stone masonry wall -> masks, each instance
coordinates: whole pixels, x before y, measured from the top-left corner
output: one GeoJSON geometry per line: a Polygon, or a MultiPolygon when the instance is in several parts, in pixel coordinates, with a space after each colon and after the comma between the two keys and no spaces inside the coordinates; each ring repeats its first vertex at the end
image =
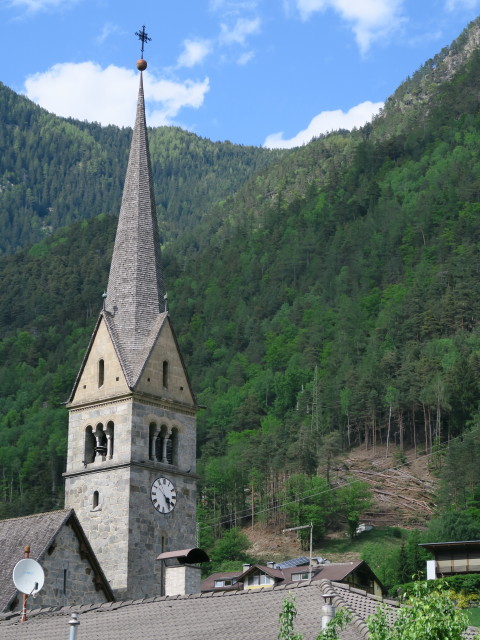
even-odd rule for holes
{"type": "MultiPolygon", "coordinates": [[[[78,538],[72,528],[67,523],[61,529],[55,540],[53,550],[49,555],[48,550],[39,561],[45,573],[45,582],[43,587],[35,598],[29,596],[26,608],[31,609],[47,606],[58,606],[102,603],[107,601],[104,591],[96,588],[94,581],[95,577],[94,571],[88,559],[81,557],[78,538]]],[[[22,594],[18,594],[18,604],[14,610],[22,610],[22,594]]]]}
{"type": "Polygon", "coordinates": [[[162,568],[154,559],[163,551],[194,547],[196,536],[195,416],[129,398],[124,400],[71,411],[69,430],[69,454],[65,487],[66,507],[73,507],[117,598],[135,598],[162,594],[162,568]],[[105,424],[110,420],[114,423],[114,444],[112,460],[99,458],[85,467],[83,453],[86,426],[101,422],[105,424]],[[149,426],[152,422],[177,428],[178,434],[178,455],[176,466],[149,459],[149,426]],[[152,482],[160,476],[165,476],[175,484],[177,491],[177,504],[170,514],[162,514],[155,510],[150,499],[152,482]],[[94,492],[98,492],[98,506],[94,508],[94,492]]]}
{"type": "Polygon", "coordinates": [[[168,465],[154,465],[144,468],[133,467],[131,475],[130,534],[129,572],[128,589],[129,593],[136,593],[135,597],[161,595],[162,564],[155,559],[163,552],[195,547],[196,527],[195,507],[196,497],[196,478],[178,474],[167,468],[168,465]],[[160,476],[166,477],[173,482],[176,488],[177,500],[175,508],[168,514],[159,513],[154,507],[150,499],[151,484],[160,476]]]}
{"type": "Polygon", "coordinates": [[[74,402],[84,402],[92,400],[98,400],[101,398],[107,398],[124,393],[128,393],[129,389],[114,347],[107,330],[104,320],[102,319],[100,323],[93,343],[75,392],[74,402]],[[104,362],[104,379],[103,384],[99,387],[98,364],[102,358],[104,362]]]}

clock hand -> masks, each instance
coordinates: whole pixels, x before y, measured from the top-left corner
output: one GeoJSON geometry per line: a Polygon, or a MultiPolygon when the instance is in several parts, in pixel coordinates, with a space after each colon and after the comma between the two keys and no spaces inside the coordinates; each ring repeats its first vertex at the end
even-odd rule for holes
{"type": "Polygon", "coordinates": [[[166,495],[162,485],[160,484],[158,485],[164,497],[167,508],[171,507],[172,504],[170,498],[166,495]]]}
{"type": "Polygon", "coordinates": [[[165,493],[161,484],[159,482],[158,486],[160,489],[165,499],[166,498],[167,500],[167,497],[165,493]]]}

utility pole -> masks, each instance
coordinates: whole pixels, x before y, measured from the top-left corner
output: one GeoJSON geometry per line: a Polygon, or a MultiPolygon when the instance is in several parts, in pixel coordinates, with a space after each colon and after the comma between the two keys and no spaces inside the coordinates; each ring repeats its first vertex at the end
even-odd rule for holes
{"type": "Polygon", "coordinates": [[[310,540],[309,561],[309,581],[312,577],[312,554],[313,532],[313,522],[310,522],[310,524],[296,527],[287,528],[282,530],[282,533],[304,529],[310,528],[310,540]]]}

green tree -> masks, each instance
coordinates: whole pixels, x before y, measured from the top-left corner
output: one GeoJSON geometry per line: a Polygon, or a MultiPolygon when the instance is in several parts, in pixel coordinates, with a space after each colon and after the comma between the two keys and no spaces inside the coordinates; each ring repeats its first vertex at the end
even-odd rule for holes
{"type": "Polygon", "coordinates": [[[249,558],[246,553],[249,546],[249,541],[247,536],[238,528],[234,528],[225,532],[221,538],[216,541],[210,553],[211,562],[216,571],[225,561],[236,561],[237,563],[248,562],[249,558]]]}
{"type": "MultiPolygon", "coordinates": [[[[327,531],[328,522],[333,510],[333,500],[332,493],[325,479],[317,476],[310,477],[302,474],[293,474],[285,484],[284,500],[286,504],[287,521],[289,526],[303,526],[313,522],[313,541],[320,541],[327,531]]],[[[303,548],[307,548],[309,537],[309,529],[299,531],[303,548]]]]}
{"type": "Polygon", "coordinates": [[[373,502],[371,491],[367,483],[360,481],[348,482],[348,485],[338,490],[336,494],[336,498],[339,512],[346,522],[349,536],[352,540],[356,536],[356,532],[359,525],[362,513],[372,506],[373,502]]]}
{"type": "MultiPolygon", "coordinates": [[[[279,615],[280,629],[278,636],[278,640],[303,640],[303,635],[299,633],[294,632],[294,624],[297,614],[295,598],[290,595],[282,601],[282,609],[279,615]]],[[[316,640],[339,640],[339,633],[344,630],[351,618],[350,614],[345,609],[338,609],[334,617],[319,634],[316,640]]]]}
{"type": "Polygon", "coordinates": [[[366,619],[370,640],[461,640],[468,625],[466,616],[456,606],[454,600],[448,591],[439,589],[430,589],[428,583],[421,582],[414,585],[412,592],[407,598],[406,605],[401,608],[392,625],[389,624],[387,609],[381,606],[375,614],[366,619]]]}

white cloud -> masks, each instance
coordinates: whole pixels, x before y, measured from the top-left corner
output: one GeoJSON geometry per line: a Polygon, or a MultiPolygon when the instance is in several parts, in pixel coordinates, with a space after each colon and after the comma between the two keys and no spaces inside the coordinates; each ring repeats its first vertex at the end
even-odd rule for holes
{"type": "Polygon", "coordinates": [[[247,64],[250,60],[252,60],[255,55],[254,51],[250,51],[243,53],[237,60],[237,64],[239,65],[243,65],[247,64]]]}
{"type": "Polygon", "coordinates": [[[177,61],[177,67],[192,67],[202,62],[206,56],[210,54],[212,50],[212,43],[208,40],[187,40],[184,41],[184,48],[177,61]]]}
{"type": "MultiPolygon", "coordinates": [[[[43,73],[38,73],[28,77],[25,82],[25,92],[29,98],[51,112],[60,116],[121,126],[133,126],[136,106],[136,97],[139,81],[137,72],[112,65],[104,69],[92,62],[77,63],[59,63],[43,73]]],[[[145,93],[149,125],[170,124],[183,107],[198,108],[203,104],[204,98],[209,89],[209,80],[197,81],[187,80],[180,82],[155,78],[150,72],[144,77],[145,93]]]]}
{"type": "Polygon", "coordinates": [[[474,9],[480,4],[479,0],[446,0],[445,7],[447,11],[454,11],[458,9],[474,9]]]}
{"type": "MultiPolygon", "coordinates": [[[[400,10],[405,0],[295,0],[296,5],[302,19],[307,21],[313,13],[330,9],[340,14],[343,19],[351,24],[358,45],[362,53],[366,52],[373,40],[384,37],[399,27],[404,21],[400,14],[400,10]]],[[[457,0],[446,0],[450,2],[457,0]]]]}
{"type": "Polygon", "coordinates": [[[230,28],[225,24],[221,24],[220,42],[225,45],[237,44],[244,45],[247,37],[253,34],[259,33],[260,29],[260,19],[257,17],[252,19],[242,18],[238,18],[232,28],[230,28]]]}
{"type": "Polygon", "coordinates": [[[77,3],[80,0],[9,0],[10,6],[22,8],[28,11],[33,12],[57,8],[64,9],[77,3]]]}
{"type": "Polygon", "coordinates": [[[110,35],[121,32],[121,29],[116,25],[112,23],[105,23],[99,35],[97,36],[96,41],[97,45],[102,45],[109,37],[110,35]]]}
{"type": "Polygon", "coordinates": [[[217,11],[221,10],[225,12],[233,13],[237,13],[241,11],[251,11],[256,9],[258,5],[258,0],[210,0],[210,10],[217,11]]]}
{"type": "Polygon", "coordinates": [[[383,106],[383,102],[374,103],[367,101],[353,107],[346,112],[339,110],[326,111],[322,112],[313,118],[306,129],[302,130],[292,138],[288,139],[284,139],[282,132],[271,134],[266,138],[263,146],[270,148],[293,148],[307,143],[316,136],[340,129],[346,129],[350,130],[355,127],[359,127],[370,121],[374,115],[378,113],[383,106]]]}

